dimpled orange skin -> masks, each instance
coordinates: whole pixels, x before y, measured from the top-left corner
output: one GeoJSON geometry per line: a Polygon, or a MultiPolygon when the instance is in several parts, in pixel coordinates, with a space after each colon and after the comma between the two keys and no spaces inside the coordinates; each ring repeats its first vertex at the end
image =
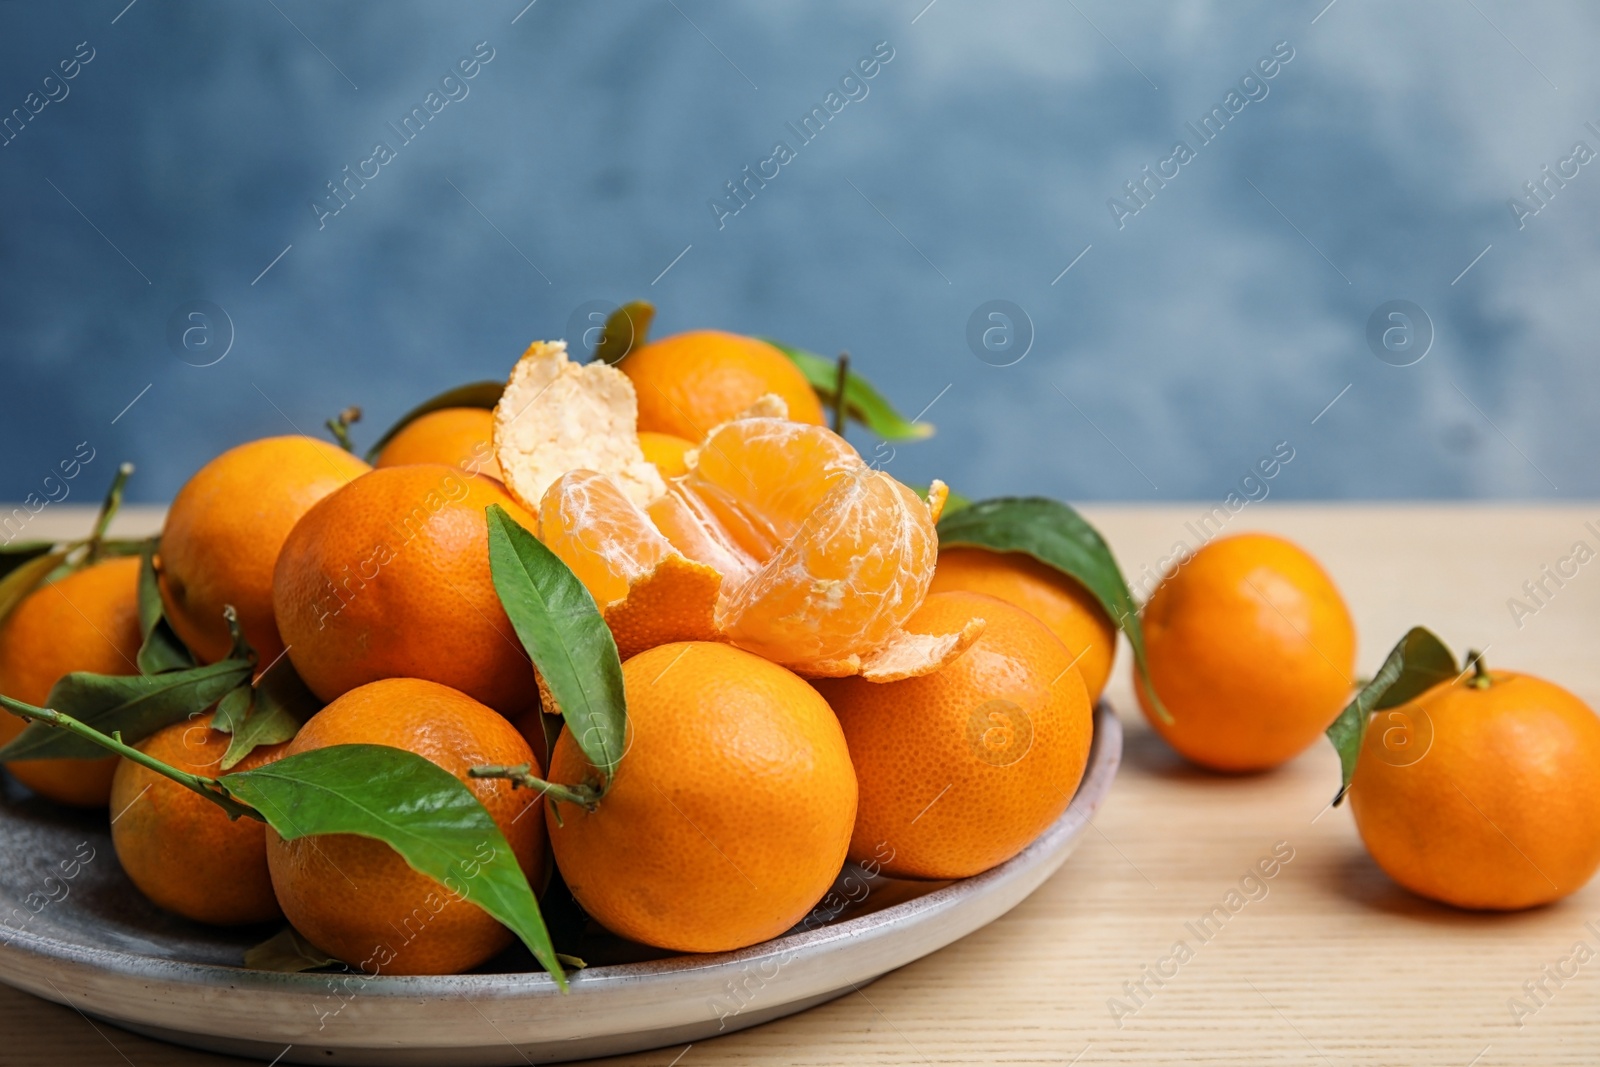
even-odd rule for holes
{"type": "Polygon", "coordinates": [[[891,877],[953,879],[980,873],[1016,855],[1066,810],[1085,769],[1093,727],[1088,693],[1065,647],[1037,618],[994,597],[964,591],[930,594],[906,626],[913,633],[949,632],[975,617],[987,621],[980,639],[957,659],[930,675],[885,684],[851,678],[813,682],[838,713],[861,784],[860,804],[848,856],[859,863],[877,862],[891,877]]]}
{"type": "Polygon", "coordinates": [[[1141,612],[1151,680],[1174,721],[1168,724],[1152,711],[1142,679],[1135,678],[1139,702],[1149,722],[1178,752],[1196,764],[1224,772],[1250,772],[1278,766],[1311,746],[1339,713],[1351,693],[1356,651],[1355,627],[1344,600],[1326,571],[1298,545],[1273,535],[1248,533],[1212,540],[1161,582],[1141,612]]]}
{"type": "Polygon", "coordinates": [[[1405,720],[1380,711],[1367,730],[1349,794],[1357,828],[1372,857],[1394,880],[1419,895],[1463,908],[1505,910],[1531,907],[1564,897],[1586,884],[1600,865],[1600,783],[1593,770],[1600,764],[1600,718],[1573,694],[1551,683],[1526,675],[1492,670],[1487,690],[1462,682],[1438,686],[1397,710],[1405,720]],[[1432,743],[1416,761],[1395,758],[1384,743],[1387,722],[1418,733],[1431,726],[1432,743]]]}
{"type": "MultiPolygon", "coordinates": [[[[267,864],[264,823],[250,817],[231,820],[221,808],[166,777],[125,759],[119,761],[111,790],[112,840],[121,866],[135,886],[158,906],[193,920],[220,926],[264,922],[282,915],[272,888],[267,864]]],[[[232,738],[209,728],[212,716],[202,718],[170,725],[137,745],[138,750],[188,773],[211,776],[251,770],[269,764],[284,755],[286,744],[257,747],[227,772],[220,766],[232,738]]]]}
{"type": "Polygon", "coordinates": [[[456,467],[470,474],[481,473],[498,480],[503,476],[492,449],[493,412],[487,409],[473,408],[445,408],[419,417],[400,430],[384,447],[376,457],[375,466],[379,468],[420,463],[440,463],[456,467]]]}
{"type": "MultiPolygon", "coordinates": [[[[558,867],[584,910],[615,934],[651,945],[686,952],[729,951],[775,937],[802,919],[826,892],[843,864],[856,809],[857,783],[843,735],[830,708],[807,683],[783,667],[718,642],[683,642],[655,647],[628,660],[623,667],[629,717],[629,742],[614,781],[592,814],[568,802],[559,805],[560,824],[547,802],[547,823],[558,867]]],[[[563,731],[556,745],[550,780],[571,784],[592,773],[569,732],[563,731]]]]}
{"type": "Polygon", "coordinates": [[[639,442],[645,458],[656,466],[664,478],[678,477],[688,472],[686,453],[695,446],[693,442],[671,434],[645,431],[639,433],[639,442]]]}
{"type": "Polygon", "coordinates": [[[1099,700],[1111,672],[1117,648],[1117,629],[1102,606],[1081,584],[1034,558],[1019,552],[998,552],[976,547],[955,546],[941,550],[929,592],[966,591],[987,594],[1017,606],[1039,618],[1066,646],[1084,680],[1091,702],[1099,700]]]}
{"type": "Polygon", "coordinates": [[[234,605],[245,635],[265,665],[284,650],[274,620],[272,595],[273,567],[280,549],[293,526],[315,503],[370,469],[366,463],[336,445],[301,436],[280,436],[253,441],[228,450],[207,463],[180,489],[169,510],[161,536],[158,564],[162,601],[172,628],[202,663],[225,659],[232,643],[222,609],[234,605]]]}
{"type": "Polygon", "coordinates": [[[329,701],[360,685],[384,678],[423,678],[456,688],[509,716],[532,706],[535,692],[532,669],[493,588],[488,555],[486,508],[497,503],[529,531],[537,521],[512,500],[498,481],[442,465],[409,465],[374,470],[317,504],[292,531],[279,557],[274,586],[275,614],[295,668],[316,696],[329,701]]]}
{"type": "MultiPolygon", "coordinates": [[[[37,707],[45,707],[51,687],[66,673],[81,671],[113,675],[137,674],[136,656],[142,642],[137,609],[138,557],[125,557],[99,562],[34,591],[18,606],[0,630],[0,693],[37,707]]],[[[5,765],[11,775],[41,796],[72,806],[104,807],[108,801],[118,756],[101,759],[52,759],[17,761],[5,765]]],[[[0,712],[0,744],[10,743],[25,728],[26,722],[18,716],[0,712]]]]}
{"type": "Polygon", "coordinates": [[[632,380],[638,398],[638,430],[670,434],[695,442],[703,441],[715,426],[742,413],[766,394],[776,394],[786,402],[790,420],[818,425],[825,423],[822,405],[802,373],[782,352],[762,340],[716,330],[699,330],[667,337],[630,352],[617,366],[632,380]]]}
{"type": "MultiPolygon", "coordinates": [[[[289,922],[313,943],[360,971],[393,975],[455,974],[483,963],[510,944],[514,935],[472,902],[471,872],[465,871],[448,887],[417,872],[383,841],[354,835],[324,835],[285,841],[268,828],[267,853],[273,888],[289,922]]],[[[544,827],[536,809],[540,795],[502,780],[468,778],[467,770],[474,765],[535,763],[531,748],[513,726],[493,710],[448,687],[414,679],[387,679],[352,690],[311,718],[288,747],[287,756],[341,744],[375,744],[401,748],[423,756],[461,779],[485,806],[535,888],[543,883],[544,827]]]]}

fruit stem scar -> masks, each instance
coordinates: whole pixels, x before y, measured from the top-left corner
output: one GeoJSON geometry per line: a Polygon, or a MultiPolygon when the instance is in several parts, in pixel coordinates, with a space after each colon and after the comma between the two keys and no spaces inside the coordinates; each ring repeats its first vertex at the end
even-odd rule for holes
{"type": "Polygon", "coordinates": [[[1473,675],[1466,684],[1476,689],[1487,689],[1494,683],[1486,666],[1482,651],[1472,650],[1468,652],[1468,661],[1473,669],[1473,675]]]}
{"type": "Polygon", "coordinates": [[[266,818],[254,809],[236,800],[222,783],[214,778],[184,772],[121,741],[120,736],[113,738],[74,718],[52,709],[39,708],[0,694],[0,706],[21,717],[67,731],[88,740],[156,773],[168,778],[218,805],[233,820],[246,816],[264,822],[266,818]]]}
{"type": "Polygon", "coordinates": [[[468,777],[482,779],[505,779],[511,781],[514,789],[520,787],[535,790],[558,802],[564,801],[580,805],[588,812],[595,812],[602,794],[587,783],[568,786],[549,782],[532,775],[532,764],[524,763],[515,766],[493,765],[474,766],[468,770],[468,777]]]}

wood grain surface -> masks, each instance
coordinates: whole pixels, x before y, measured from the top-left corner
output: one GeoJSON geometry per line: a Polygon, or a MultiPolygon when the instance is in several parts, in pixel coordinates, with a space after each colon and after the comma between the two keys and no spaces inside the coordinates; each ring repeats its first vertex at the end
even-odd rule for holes
{"type": "MultiPolygon", "coordinates": [[[[1365,855],[1346,808],[1326,808],[1337,784],[1337,759],[1325,741],[1275,773],[1224,778],[1188,768],[1147,731],[1132,700],[1124,647],[1109,696],[1129,727],[1124,768],[1092,831],[1060,872],[1011,914],[949,948],[823,1007],[746,1032],[607,1062],[656,1067],[728,1064],[1414,1064],[1447,1067],[1600,1063],[1600,887],[1594,884],[1553,906],[1509,916],[1466,913],[1425,902],[1394,886],[1365,855]],[[1204,941],[1189,925],[1211,910],[1275,847],[1291,857],[1244,908],[1204,941]],[[1181,940],[1189,948],[1185,961],[1137,999],[1128,993],[1181,940]],[[1544,977],[1582,941],[1598,954],[1567,979],[1544,977]],[[1523,984],[1542,980],[1548,995],[1529,999],[1523,984]],[[1516,1020],[1512,997],[1536,1010],[1516,1020]],[[1114,1000],[1137,1010],[1113,1013],[1114,1000]]],[[[1226,532],[1269,529],[1297,539],[1326,564],[1352,605],[1361,636],[1360,667],[1369,674],[1408,625],[1426,623],[1457,648],[1486,646],[1492,664],[1542,675],[1600,705],[1600,565],[1586,566],[1518,625],[1507,602],[1582,539],[1599,549],[1600,506],[1395,505],[1280,506],[1253,504],[1226,524],[1226,532]]],[[[0,1064],[92,1064],[179,1067],[242,1062],[166,1046],[0,986],[0,1064]]],[[[1084,508],[1115,548],[1131,580],[1169,554],[1175,541],[1198,542],[1193,526],[1209,505],[1084,508]]],[[[61,536],[88,524],[83,512],[52,508],[28,532],[61,536]]],[[[141,509],[118,525],[131,532],[152,528],[159,515],[141,509]]]]}

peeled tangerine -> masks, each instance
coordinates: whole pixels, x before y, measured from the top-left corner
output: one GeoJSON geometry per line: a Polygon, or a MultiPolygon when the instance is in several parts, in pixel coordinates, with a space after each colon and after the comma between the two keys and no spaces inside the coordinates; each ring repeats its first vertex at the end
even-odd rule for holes
{"type": "Polygon", "coordinates": [[[624,657],[673,640],[724,640],[810,677],[861,676],[886,682],[932,672],[961,654],[983,631],[981,618],[948,633],[908,634],[903,625],[926,595],[937,559],[936,521],[947,491],[936,481],[926,501],[885,473],[870,468],[843,438],[820,426],[791,422],[782,399],[769,395],[743,415],[718,426],[684,457],[687,472],[663,482],[655,466],[645,461],[635,428],[637,405],[630,382],[611,366],[570,364],[562,342],[533,344],[514,370],[495,415],[495,448],[511,493],[539,517],[538,537],[582,580],[601,608],[624,657]]]}

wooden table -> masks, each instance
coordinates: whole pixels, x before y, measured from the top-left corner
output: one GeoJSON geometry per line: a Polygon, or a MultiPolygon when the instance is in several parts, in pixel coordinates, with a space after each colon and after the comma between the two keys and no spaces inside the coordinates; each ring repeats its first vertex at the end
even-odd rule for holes
{"type": "MultiPolygon", "coordinates": [[[[1581,941],[1600,951],[1600,883],[1542,910],[1497,916],[1462,913],[1415,898],[1391,883],[1365,855],[1347,809],[1325,810],[1337,784],[1337,760],[1326,742],[1271,774],[1226,779],[1187,767],[1145,728],[1131,697],[1124,654],[1109,696],[1129,727],[1125,762],[1111,797],[1075,856],[1033,897],[989,928],[838,1001],[746,1032],[614,1061],[641,1065],[707,1067],[716,1064],[947,1064],[1266,1063],[1482,1065],[1600,1062],[1600,954],[1517,1025],[1508,1002],[1581,941]],[[1204,943],[1184,925],[1215,906],[1280,841],[1294,853],[1267,890],[1204,943]],[[1107,1002],[1134,1003],[1123,983],[1137,983],[1181,939],[1194,954],[1134,1011],[1115,1020],[1107,1002]]],[[[1427,623],[1456,648],[1487,646],[1492,663],[1546,676],[1599,706],[1600,567],[1581,572],[1518,629],[1506,601],[1580,540],[1599,541],[1583,524],[1600,518],[1600,506],[1255,506],[1235,517],[1228,530],[1262,529],[1288,534],[1316,554],[1340,583],[1359,622],[1361,669],[1369,674],[1408,625],[1427,623]]],[[[0,1064],[200,1065],[241,1062],[162,1045],[0,987],[0,1064]]],[[[1112,543],[1130,576],[1163,557],[1208,505],[1084,508],[1112,543]]],[[[60,536],[88,525],[83,513],[51,509],[34,522],[60,536]]],[[[146,510],[119,525],[130,531],[150,529],[157,517],[146,510]]]]}

